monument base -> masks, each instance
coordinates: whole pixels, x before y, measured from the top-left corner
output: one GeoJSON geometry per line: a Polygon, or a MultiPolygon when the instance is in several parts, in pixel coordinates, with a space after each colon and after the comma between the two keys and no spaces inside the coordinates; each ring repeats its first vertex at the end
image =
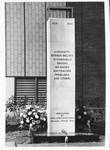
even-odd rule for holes
{"type": "MultiPolygon", "coordinates": [[[[101,139],[99,139],[99,135],[91,133],[75,133],[75,135],[73,136],[68,136],[68,143],[79,142],[93,142],[93,141],[97,142],[101,139]]],[[[55,142],[60,143],[64,143],[65,141],[65,135],[61,136],[56,136],[58,135],[54,136],[47,136],[47,134],[34,134],[33,139],[33,143],[39,143],[46,142],[51,143],[55,142]]]]}

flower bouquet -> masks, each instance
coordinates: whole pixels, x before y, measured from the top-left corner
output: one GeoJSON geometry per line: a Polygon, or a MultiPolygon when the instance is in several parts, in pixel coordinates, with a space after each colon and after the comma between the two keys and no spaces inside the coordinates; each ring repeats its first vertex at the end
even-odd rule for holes
{"type": "Polygon", "coordinates": [[[91,132],[91,128],[90,124],[91,120],[91,115],[85,106],[80,106],[76,108],[76,126],[77,130],[82,132],[83,131],[86,129],[86,132],[88,129],[88,132],[91,132]]]}
{"type": "Polygon", "coordinates": [[[22,128],[27,125],[29,126],[29,135],[31,136],[33,132],[35,132],[39,129],[43,129],[47,128],[47,116],[46,109],[45,111],[42,107],[38,106],[27,106],[20,114],[20,126],[18,127],[22,128]]]}

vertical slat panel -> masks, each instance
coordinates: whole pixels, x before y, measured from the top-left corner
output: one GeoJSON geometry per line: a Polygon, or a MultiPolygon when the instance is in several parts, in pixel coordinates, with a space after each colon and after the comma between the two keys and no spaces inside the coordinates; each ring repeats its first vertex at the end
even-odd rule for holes
{"type": "Polygon", "coordinates": [[[38,83],[37,90],[38,88],[37,93],[37,101],[40,102],[46,102],[47,100],[47,82],[46,78],[38,78],[38,82],[36,83],[38,83]]]}

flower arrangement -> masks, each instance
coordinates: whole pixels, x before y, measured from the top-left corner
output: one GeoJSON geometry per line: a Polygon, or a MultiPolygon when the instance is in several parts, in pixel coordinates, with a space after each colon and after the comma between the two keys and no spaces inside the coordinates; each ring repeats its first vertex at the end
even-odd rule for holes
{"type": "Polygon", "coordinates": [[[47,128],[47,115],[46,111],[43,107],[37,106],[27,106],[20,114],[20,127],[22,128],[26,125],[30,126],[29,127],[29,131],[32,130],[37,130],[39,128],[43,128],[41,129],[46,128],[47,128]]]}
{"type": "Polygon", "coordinates": [[[76,110],[76,126],[78,130],[82,129],[83,131],[85,127],[86,128],[87,127],[89,132],[91,132],[91,116],[92,112],[89,112],[89,109],[88,111],[86,107],[82,105],[82,106],[77,107],[76,110]]]}

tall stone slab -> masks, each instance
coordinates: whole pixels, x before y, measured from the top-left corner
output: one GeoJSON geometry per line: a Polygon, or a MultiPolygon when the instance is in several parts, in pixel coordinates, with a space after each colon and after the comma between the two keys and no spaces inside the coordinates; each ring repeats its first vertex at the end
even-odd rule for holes
{"type": "Polygon", "coordinates": [[[75,21],[72,17],[72,19],[56,18],[50,18],[47,22],[47,104],[48,124],[48,134],[49,136],[58,135],[63,135],[64,130],[69,135],[74,135],[75,131],[75,21]]]}

